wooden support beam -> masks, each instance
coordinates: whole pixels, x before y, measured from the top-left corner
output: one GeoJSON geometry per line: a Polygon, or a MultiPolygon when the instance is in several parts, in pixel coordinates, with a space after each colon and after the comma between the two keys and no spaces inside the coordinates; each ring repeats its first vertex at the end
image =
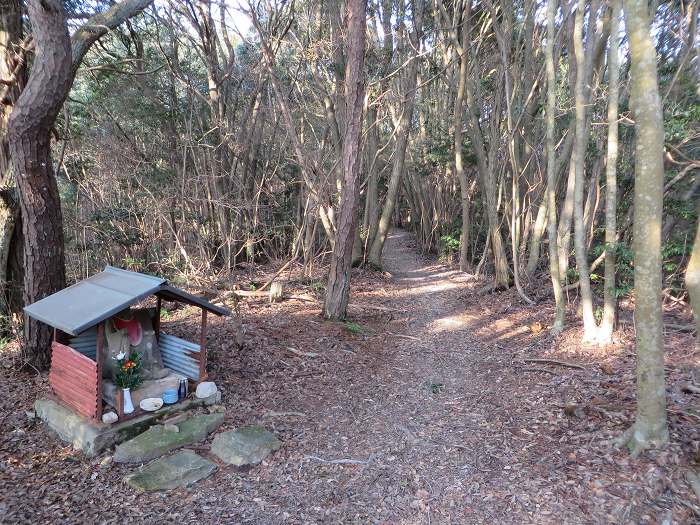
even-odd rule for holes
{"type": "Polygon", "coordinates": [[[160,333],[161,315],[162,299],[158,295],[156,306],[156,314],[154,322],[154,330],[157,341],[161,340],[160,339],[160,333]]]}
{"type": "Polygon", "coordinates": [[[117,406],[115,407],[119,421],[123,421],[125,416],[124,411],[124,401],[123,390],[120,388],[116,388],[115,402],[117,406]]]}
{"type": "Polygon", "coordinates": [[[98,422],[101,421],[103,405],[102,394],[102,384],[103,380],[102,378],[104,362],[104,341],[105,337],[104,333],[105,329],[105,321],[99,323],[97,329],[96,352],[95,360],[96,360],[97,379],[96,384],[96,401],[97,405],[95,414],[95,418],[98,422]]]}
{"type": "Polygon", "coordinates": [[[200,339],[200,347],[199,370],[199,382],[205,381],[207,377],[206,365],[207,361],[206,335],[207,327],[207,311],[203,307],[202,309],[200,339]]]}

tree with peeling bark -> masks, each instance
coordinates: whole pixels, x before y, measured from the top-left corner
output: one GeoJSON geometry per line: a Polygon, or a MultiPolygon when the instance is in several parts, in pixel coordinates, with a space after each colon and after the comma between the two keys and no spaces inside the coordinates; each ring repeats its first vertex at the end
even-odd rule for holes
{"type": "Polygon", "coordinates": [[[662,286],[661,251],[661,227],[663,208],[664,175],[663,158],[664,130],[656,64],[656,51],[651,37],[648,5],[645,0],[624,0],[624,13],[631,58],[631,77],[632,83],[631,102],[634,114],[636,135],[634,197],[634,224],[633,228],[634,248],[635,317],[637,365],[637,410],[635,423],[620,441],[628,446],[634,456],[650,447],[662,447],[667,444],[669,436],[667,423],[661,290],[662,286]]]}
{"type": "Polygon", "coordinates": [[[345,88],[345,132],[343,137],[342,150],[343,181],[337,225],[336,240],[331,258],[324,308],[324,317],[335,320],[345,319],[350,291],[350,272],[352,264],[352,251],[355,238],[359,191],[359,172],[361,160],[361,138],[365,83],[364,61],[366,34],[366,0],[347,0],[347,22],[346,65],[344,78],[345,88]]]}

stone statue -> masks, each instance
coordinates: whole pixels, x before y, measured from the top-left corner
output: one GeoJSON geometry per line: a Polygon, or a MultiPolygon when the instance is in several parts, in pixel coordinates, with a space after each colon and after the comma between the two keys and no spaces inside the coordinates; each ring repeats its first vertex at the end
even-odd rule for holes
{"type": "Polygon", "coordinates": [[[104,372],[103,376],[114,380],[118,367],[116,357],[121,351],[127,355],[133,352],[141,354],[142,376],[144,380],[165,378],[170,372],[163,364],[151,317],[148,309],[141,309],[135,310],[127,309],[110,318],[105,324],[105,334],[107,342],[108,354],[104,364],[104,372]]]}

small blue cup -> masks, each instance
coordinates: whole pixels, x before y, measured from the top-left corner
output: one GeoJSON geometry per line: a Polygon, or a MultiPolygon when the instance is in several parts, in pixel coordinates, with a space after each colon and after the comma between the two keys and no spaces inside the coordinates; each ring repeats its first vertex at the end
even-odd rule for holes
{"type": "Polygon", "coordinates": [[[172,404],[177,403],[178,399],[178,391],[175,389],[168,389],[163,392],[162,396],[164,403],[168,404],[172,404]]]}

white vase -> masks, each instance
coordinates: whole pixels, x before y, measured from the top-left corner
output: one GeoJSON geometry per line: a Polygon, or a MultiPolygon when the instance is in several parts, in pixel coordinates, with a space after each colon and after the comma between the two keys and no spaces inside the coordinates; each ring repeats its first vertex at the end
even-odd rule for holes
{"type": "Polygon", "coordinates": [[[123,401],[124,399],[123,410],[124,414],[130,414],[134,412],[134,408],[131,397],[129,388],[123,388],[123,401]]]}

